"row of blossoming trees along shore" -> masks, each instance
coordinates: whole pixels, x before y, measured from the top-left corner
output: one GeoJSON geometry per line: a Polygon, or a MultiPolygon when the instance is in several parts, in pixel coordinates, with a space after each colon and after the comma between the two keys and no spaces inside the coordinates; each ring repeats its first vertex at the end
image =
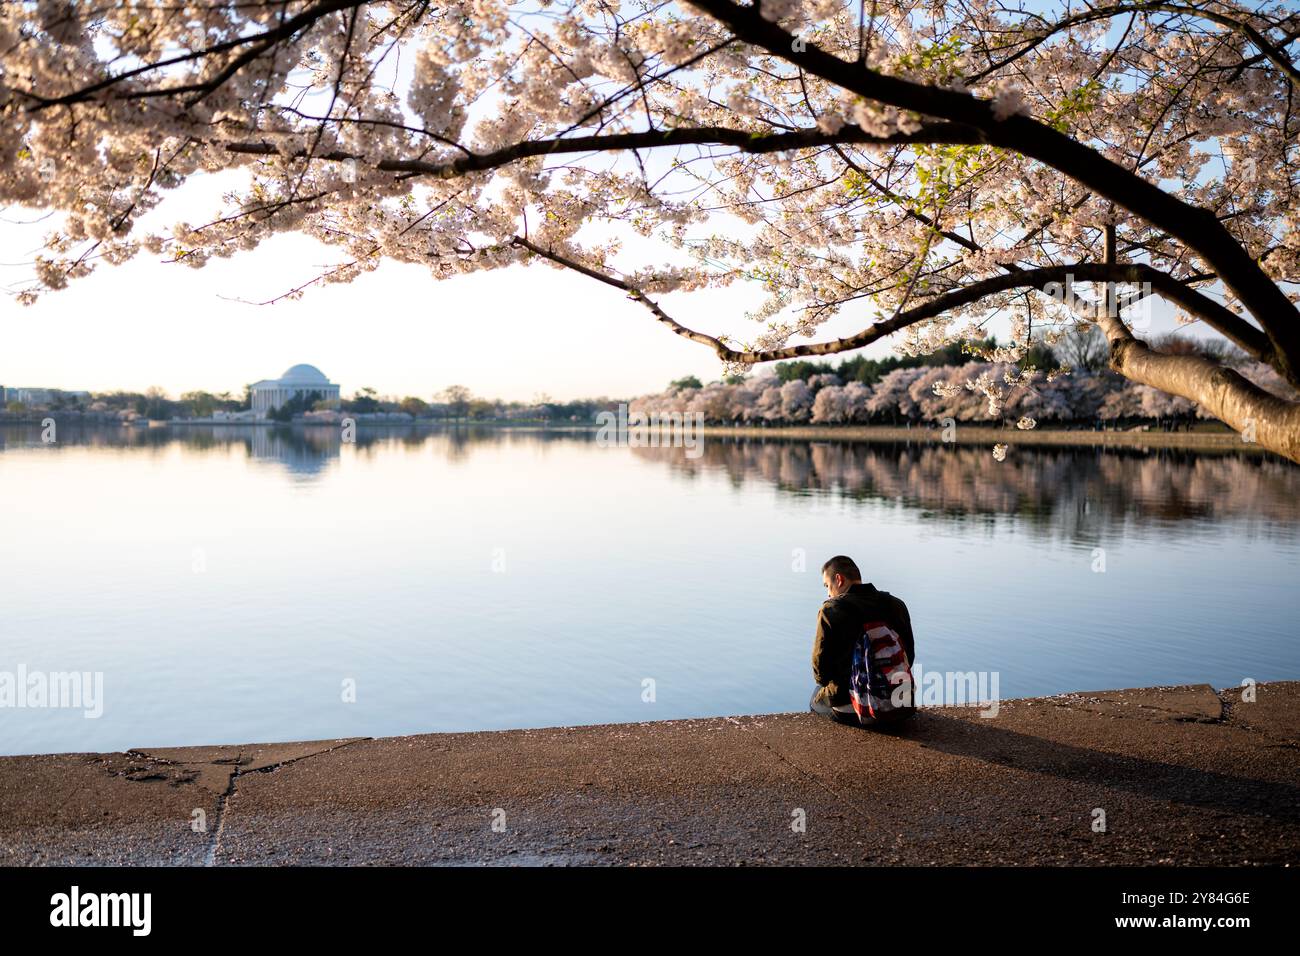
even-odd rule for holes
{"type": "MultiPolygon", "coordinates": [[[[661,416],[673,413],[702,414],[707,422],[746,424],[861,424],[898,425],[924,422],[940,424],[946,417],[958,422],[1008,423],[1031,429],[1038,423],[1116,427],[1146,420],[1174,428],[1208,418],[1194,403],[1103,370],[1070,372],[1027,370],[1005,363],[969,362],[965,364],[894,368],[874,382],[848,380],[830,370],[789,378],[778,369],[741,380],[703,384],[691,379],[678,381],[660,393],[631,400],[628,411],[661,416]]],[[[1272,369],[1260,363],[1243,362],[1237,370],[1263,389],[1286,399],[1295,396],[1291,389],[1272,369]]]]}

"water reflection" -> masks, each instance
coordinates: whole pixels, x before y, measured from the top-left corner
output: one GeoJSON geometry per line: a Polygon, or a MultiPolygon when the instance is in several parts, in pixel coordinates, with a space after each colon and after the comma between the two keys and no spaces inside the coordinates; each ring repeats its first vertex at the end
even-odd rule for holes
{"type": "Polygon", "coordinates": [[[811,616],[822,599],[816,561],[840,550],[859,556],[881,584],[907,597],[929,669],[998,672],[1004,696],[1166,683],[1293,679],[1300,673],[1293,584],[1300,551],[1300,470],[1263,456],[1020,447],[999,465],[984,447],[708,438],[698,459],[683,449],[599,448],[592,431],[361,427],[351,445],[334,428],[64,428],[54,445],[42,445],[40,426],[0,428],[0,540],[15,555],[0,582],[0,666],[103,672],[109,705],[100,721],[61,711],[13,711],[0,720],[0,753],[87,751],[215,742],[293,740],[771,712],[806,706],[811,616]],[[357,703],[341,708],[338,688],[345,677],[365,688],[357,703]],[[660,687],[653,707],[641,695],[648,674],[660,687]],[[1102,547],[1111,571],[1098,573],[1091,553],[1102,547]],[[790,562],[796,548],[808,552],[808,574],[790,562]],[[493,707],[483,708],[485,675],[491,675],[493,707]]]}
{"type": "MultiPolygon", "coordinates": [[[[763,483],[789,495],[827,495],[851,501],[889,501],[937,522],[979,522],[993,516],[1014,516],[1030,534],[1085,543],[1120,530],[1135,534],[1183,523],[1214,525],[1230,522],[1252,535],[1293,539],[1300,535],[1300,468],[1270,456],[1223,452],[1019,446],[1004,462],[994,462],[987,447],[915,443],[840,442],[710,437],[697,458],[675,448],[635,448],[628,451],[640,460],[667,468],[675,479],[688,481],[723,473],[736,489],[763,483]]],[[[128,428],[62,427],[56,445],[43,445],[39,425],[0,426],[0,451],[86,447],[160,454],[177,447],[191,455],[228,454],[238,447],[255,464],[281,467],[297,483],[307,485],[323,480],[340,458],[344,444],[338,427],[261,426],[128,428]]],[[[595,445],[595,432],[533,428],[386,426],[358,429],[349,452],[370,461],[387,449],[431,452],[449,463],[464,462],[477,451],[522,443],[542,452],[554,444],[595,445]]]]}
{"type": "Polygon", "coordinates": [[[723,470],[737,487],[760,480],[791,494],[826,494],[865,500],[890,500],[939,520],[963,521],[991,515],[1015,515],[1027,531],[1085,541],[1133,525],[1135,532],[1185,522],[1216,524],[1231,521],[1256,534],[1294,538],[1300,533],[1300,468],[1279,459],[1259,455],[1158,450],[1041,447],[1021,446],[1003,462],[994,462],[987,448],[931,444],[731,440],[705,441],[702,455],[692,460],[676,449],[633,449],[635,455],[660,462],[685,479],[723,470]]]}

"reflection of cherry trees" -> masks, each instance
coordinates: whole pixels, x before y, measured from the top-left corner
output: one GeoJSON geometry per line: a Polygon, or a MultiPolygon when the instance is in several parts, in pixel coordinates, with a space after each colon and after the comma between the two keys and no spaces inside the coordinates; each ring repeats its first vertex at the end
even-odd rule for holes
{"type": "MultiPolygon", "coordinates": [[[[632,400],[631,409],[648,413],[697,412],[713,423],[831,424],[865,424],[938,423],[947,417],[959,422],[1015,422],[1024,417],[1047,423],[1085,423],[1147,420],[1188,422],[1203,416],[1192,402],[1104,371],[1050,376],[1040,371],[1023,373],[1012,364],[971,362],[964,365],[893,369],[872,386],[857,382],[842,383],[836,375],[823,373],[784,383],[774,374],[759,375],[735,384],[714,383],[698,388],[673,386],[661,393],[632,400]]],[[[1270,368],[1254,362],[1240,369],[1245,377],[1280,397],[1294,397],[1286,383],[1270,368]]]]}
{"type": "Polygon", "coordinates": [[[985,448],[922,444],[827,442],[733,439],[706,440],[701,458],[687,459],[680,448],[635,449],[635,455],[661,462],[685,477],[724,472],[734,485],[764,481],[795,494],[812,491],[859,499],[883,499],[928,512],[937,520],[963,521],[982,516],[1013,515],[1041,535],[1086,542],[1133,525],[1144,527],[1197,520],[1242,522],[1261,535],[1294,537],[1300,534],[1300,468],[1265,456],[1210,455],[1163,451],[1149,453],[1047,448],[1025,449],[1003,463],[994,462],[985,448]]]}

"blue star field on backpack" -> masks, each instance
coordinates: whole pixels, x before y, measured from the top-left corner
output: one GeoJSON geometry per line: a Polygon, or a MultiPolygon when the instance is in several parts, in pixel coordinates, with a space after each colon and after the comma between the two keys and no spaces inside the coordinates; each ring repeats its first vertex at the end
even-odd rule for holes
{"type": "Polygon", "coordinates": [[[910,715],[915,709],[912,698],[913,682],[911,669],[899,635],[883,621],[870,621],[865,623],[853,651],[849,689],[851,702],[860,722],[886,721],[910,715]]]}

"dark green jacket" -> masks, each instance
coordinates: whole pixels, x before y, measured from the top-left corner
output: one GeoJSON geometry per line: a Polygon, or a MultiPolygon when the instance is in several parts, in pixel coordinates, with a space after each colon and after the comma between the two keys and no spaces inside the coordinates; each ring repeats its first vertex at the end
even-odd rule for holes
{"type": "Polygon", "coordinates": [[[840,706],[850,704],[849,683],[853,650],[867,621],[883,621],[900,636],[910,666],[914,660],[914,639],[908,610],[903,601],[869,583],[857,583],[841,596],[827,600],[819,611],[812,655],[813,676],[817,684],[826,687],[832,706],[840,706]]]}

